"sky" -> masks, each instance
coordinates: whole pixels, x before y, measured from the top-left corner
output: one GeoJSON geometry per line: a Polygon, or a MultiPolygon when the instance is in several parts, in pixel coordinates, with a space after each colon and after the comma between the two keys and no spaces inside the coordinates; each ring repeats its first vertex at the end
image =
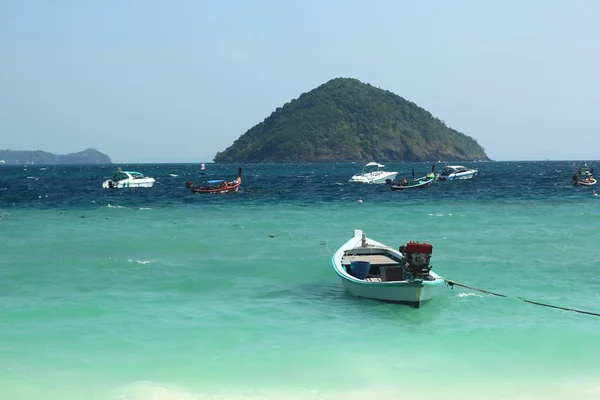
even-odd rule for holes
{"type": "Polygon", "coordinates": [[[477,140],[491,160],[600,160],[600,1],[592,0],[471,0],[308,0],[296,1],[274,0],[0,0],[0,149],[41,150],[64,155],[92,147],[110,156],[113,162],[147,163],[208,162],[277,108],[335,77],[353,78],[394,93],[426,109],[449,126],[477,140]]]}

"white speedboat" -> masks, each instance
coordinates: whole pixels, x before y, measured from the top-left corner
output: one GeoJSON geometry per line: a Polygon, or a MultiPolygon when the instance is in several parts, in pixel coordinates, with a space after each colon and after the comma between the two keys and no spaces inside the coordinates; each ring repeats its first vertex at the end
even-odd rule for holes
{"type": "Polygon", "coordinates": [[[464,166],[445,166],[441,172],[436,177],[437,180],[444,181],[470,179],[478,173],[478,169],[469,169],[464,166]]]}
{"type": "Polygon", "coordinates": [[[341,278],[344,288],[355,296],[389,302],[404,303],[418,308],[424,303],[435,297],[444,287],[445,280],[440,276],[432,271],[429,263],[433,246],[427,243],[409,242],[405,245],[400,247],[400,251],[366,237],[362,230],[355,230],[353,237],[336,251],[331,259],[335,271],[341,278]]]}
{"type": "Polygon", "coordinates": [[[386,179],[387,180],[393,181],[398,173],[399,172],[391,172],[383,171],[379,168],[384,168],[385,166],[376,162],[368,162],[363,168],[362,172],[359,174],[355,174],[348,182],[354,182],[372,184],[381,184],[386,183],[386,179]]]}
{"type": "Polygon", "coordinates": [[[155,179],[151,177],[145,177],[142,173],[133,171],[123,171],[118,169],[111,179],[104,181],[102,185],[103,188],[127,188],[146,187],[144,188],[152,187],[155,181],[155,179]]]}

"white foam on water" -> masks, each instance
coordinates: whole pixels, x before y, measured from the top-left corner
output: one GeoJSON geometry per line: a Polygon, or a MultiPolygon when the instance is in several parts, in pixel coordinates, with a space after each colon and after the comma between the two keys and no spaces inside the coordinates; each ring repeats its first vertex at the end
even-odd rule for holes
{"type": "Polygon", "coordinates": [[[126,208],[128,207],[120,206],[114,206],[110,204],[109,204],[105,207],[110,208],[117,208],[119,209],[126,208]]]}
{"type": "Polygon", "coordinates": [[[472,296],[479,297],[484,297],[480,295],[475,293],[460,293],[456,295],[458,296],[456,297],[474,297],[472,296]]]}
{"type": "Polygon", "coordinates": [[[199,396],[189,392],[183,388],[173,387],[167,387],[166,385],[150,382],[137,382],[116,391],[114,399],[123,400],[200,400],[199,396]]]}
{"type": "Polygon", "coordinates": [[[600,385],[585,383],[551,384],[545,385],[539,383],[532,388],[524,384],[512,386],[510,382],[488,386],[477,383],[472,386],[466,383],[461,386],[429,383],[425,375],[421,381],[416,381],[412,384],[401,385],[391,388],[389,384],[376,383],[375,387],[364,382],[371,387],[363,389],[346,389],[322,391],[317,389],[288,387],[263,389],[259,388],[246,390],[226,389],[204,393],[175,385],[146,381],[137,382],[118,389],[109,400],[562,400],[597,400],[600,396],[600,385]]]}
{"type": "Polygon", "coordinates": [[[132,261],[131,259],[127,261],[131,263],[143,264],[143,265],[147,264],[151,264],[152,262],[153,261],[133,260],[132,261]]]}

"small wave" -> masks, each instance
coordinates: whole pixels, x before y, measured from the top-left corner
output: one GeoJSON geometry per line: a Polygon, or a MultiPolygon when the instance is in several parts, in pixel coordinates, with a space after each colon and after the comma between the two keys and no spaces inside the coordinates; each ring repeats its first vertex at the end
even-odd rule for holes
{"type": "Polygon", "coordinates": [[[38,180],[39,178],[38,177],[28,176],[25,178],[29,179],[33,179],[38,180]]]}
{"type": "Polygon", "coordinates": [[[132,263],[143,264],[141,265],[150,264],[152,263],[152,261],[136,260],[128,260],[128,262],[132,263]]]}
{"type": "Polygon", "coordinates": [[[198,396],[183,389],[177,388],[170,388],[151,382],[138,382],[119,390],[118,399],[145,400],[196,400],[200,399],[198,396]]]}
{"type": "Polygon", "coordinates": [[[152,208],[146,207],[143,207],[139,208],[139,210],[152,210],[152,208]]]}
{"type": "Polygon", "coordinates": [[[167,174],[172,177],[176,177],[179,175],[177,174],[167,174]]]}
{"type": "MultiPolygon", "coordinates": [[[[322,392],[318,389],[304,388],[268,389],[264,390],[256,389],[240,391],[224,390],[206,393],[196,392],[188,388],[147,381],[140,381],[120,388],[114,391],[114,399],[125,400],[266,400],[270,399],[287,400],[369,400],[373,399],[388,400],[393,400],[401,398],[407,400],[431,400],[440,398],[436,393],[420,393],[417,389],[403,387],[402,392],[402,397],[398,397],[398,389],[392,385],[376,388],[369,388],[351,391],[347,390],[322,392]]],[[[520,388],[520,393],[505,392],[501,394],[493,392],[498,391],[495,387],[474,391],[478,396],[469,398],[484,398],[492,400],[543,400],[551,398],[575,398],[583,400],[597,399],[599,390],[596,384],[586,384],[582,387],[571,384],[548,385],[544,391],[531,390],[520,388]],[[558,393],[558,397],[552,395],[558,393]],[[570,396],[565,396],[566,392],[570,396]]],[[[465,390],[463,386],[459,384],[452,386],[449,394],[443,397],[451,400],[465,398],[464,395],[452,394],[452,391],[465,390]]]]}
{"type": "Polygon", "coordinates": [[[427,215],[432,216],[440,217],[447,216],[451,216],[454,214],[450,213],[446,214],[442,213],[430,213],[427,215]]]}
{"type": "Polygon", "coordinates": [[[110,204],[109,204],[105,207],[110,208],[127,208],[123,206],[114,206],[110,204]]]}
{"type": "MultiPolygon", "coordinates": [[[[271,390],[271,391],[258,390],[242,391],[241,392],[228,390],[209,393],[195,393],[188,388],[148,381],[139,381],[126,386],[117,391],[117,399],[126,400],[265,400],[269,399],[290,400],[324,400],[318,390],[304,389],[287,390],[284,392],[271,390]]],[[[346,399],[345,396],[327,397],[332,400],[337,400],[346,399]]],[[[364,400],[378,397],[375,397],[352,397],[352,400],[356,399],[364,400]]],[[[374,392],[369,394],[373,396],[374,392]]]]}
{"type": "Polygon", "coordinates": [[[472,296],[479,297],[484,297],[475,293],[460,293],[456,296],[459,297],[474,297],[472,296]]]}

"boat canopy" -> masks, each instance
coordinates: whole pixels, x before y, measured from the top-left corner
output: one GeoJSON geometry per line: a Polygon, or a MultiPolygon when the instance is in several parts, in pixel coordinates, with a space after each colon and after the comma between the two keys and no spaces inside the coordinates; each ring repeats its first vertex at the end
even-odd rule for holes
{"type": "Polygon", "coordinates": [[[208,179],[207,184],[213,185],[218,184],[225,182],[225,181],[221,179],[219,180],[209,180],[208,179]]]}
{"type": "Polygon", "coordinates": [[[146,177],[142,174],[143,173],[132,171],[117,171],[113,176],[113,181],[119,181],[132,178],[133,179],[141,179],[146,177]]]}
{"type": "Polygon", "coordinates": [[[381,164],[380,164],[376,162],[370,162],[366,164],[365,167],[372,166],[376,166],[382,168],[386,166],[381,164]]]}
{"type": "Polygon", "coordinates": [[[467,171],[467,168],[463,166],[446,166],[445,168],[444,166],[444,171],[457,172],[462,172],[467,171]]]}
{"type": "Polygon", "coordinates": [[[116,181],[118,181],[126,179],[129,179],[129,175],[126,172],[122,171],[118,171],[120,172],[116,172],[113,176],[113,180],[116,181]]]}

